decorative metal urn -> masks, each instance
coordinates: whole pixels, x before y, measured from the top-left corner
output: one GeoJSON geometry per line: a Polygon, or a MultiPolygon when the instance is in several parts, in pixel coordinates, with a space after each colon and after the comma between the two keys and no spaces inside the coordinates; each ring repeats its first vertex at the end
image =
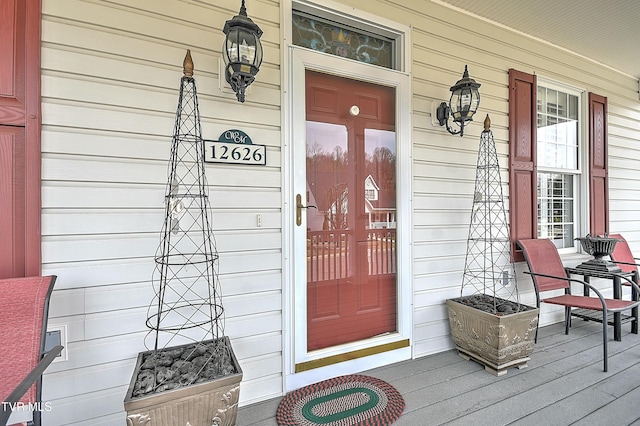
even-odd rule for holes
{"type": "Polygon", "coordinates": [[[609,237],[605,234],[604,236],[592,236],[588,234],[584,237],[578,238],[575,239],[580,241],[585,252],[595,257],[594,258],[577,266],[579,268],[605,272],[621,272],[621,268],[612,261],[604,259],[605,256],[611,256],[619,239],[609,237]]]}

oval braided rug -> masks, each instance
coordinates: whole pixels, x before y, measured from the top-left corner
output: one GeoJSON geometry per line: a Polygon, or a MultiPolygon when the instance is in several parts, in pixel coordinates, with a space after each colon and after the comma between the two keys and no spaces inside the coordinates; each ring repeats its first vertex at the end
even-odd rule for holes
{"type": "Polygon", "coordinates": [[[277,423],[281,426],[322,426],[389,425],[399,418],[402,413],[405,404],[402,396],[395,388],[385,381],[372,377],[361,375],[346,375],[316,383],[288,393],[278,405],[276,416],[277,423]]]}

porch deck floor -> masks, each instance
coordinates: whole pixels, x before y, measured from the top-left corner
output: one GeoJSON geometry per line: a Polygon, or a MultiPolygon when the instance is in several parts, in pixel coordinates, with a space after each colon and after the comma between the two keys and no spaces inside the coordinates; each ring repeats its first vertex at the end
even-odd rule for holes
{"type": "MultiPolygon", "coordinates": [[[[598,425],[640,425],[640,335],[631,334],[628,326],[623,326],[622,342],[612,341],[613,331],[609,332],[609,372],[603,372],[601,324],[574,319],[569,335],[564,335],[564,324],[556,324],[540,328],[538,341],[527,367],[521,370],[513,368],[499,378],[485,371],[480,364],[462,359],[454,350],[370,370],[362,373],[385,380],[395,386],[403,395],[406,405],[403,414],[394,424],[399,426],[456,425],[598,425]]],[[[237,426],[276,426],[275,413],[281,397],[239,408],[237,426]]]]}

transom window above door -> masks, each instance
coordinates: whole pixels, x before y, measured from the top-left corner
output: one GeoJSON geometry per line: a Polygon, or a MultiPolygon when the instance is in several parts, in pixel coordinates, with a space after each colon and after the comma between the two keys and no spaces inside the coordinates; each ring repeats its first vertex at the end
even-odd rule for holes
{"type": "Polygon", "coordinates": [[[295,45],[361,62],[391,69],[397,69],[397,64],[394,39],[371,33],[303,12],[293,10],[292,41],[295,45]]]}

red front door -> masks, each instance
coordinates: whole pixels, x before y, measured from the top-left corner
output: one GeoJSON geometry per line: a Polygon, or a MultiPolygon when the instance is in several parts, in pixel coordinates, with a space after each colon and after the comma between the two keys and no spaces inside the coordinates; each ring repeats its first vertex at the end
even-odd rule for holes
{"type": "Polygon", "coordinates": [[[311,71],[306,71],[306,119],[307,125],[306,144],[306,204],[316,206],[307,208],[307,347],[309,351],[356,341],[395,331],[397,327],[396,284],[395,89],[311,71]]]}

